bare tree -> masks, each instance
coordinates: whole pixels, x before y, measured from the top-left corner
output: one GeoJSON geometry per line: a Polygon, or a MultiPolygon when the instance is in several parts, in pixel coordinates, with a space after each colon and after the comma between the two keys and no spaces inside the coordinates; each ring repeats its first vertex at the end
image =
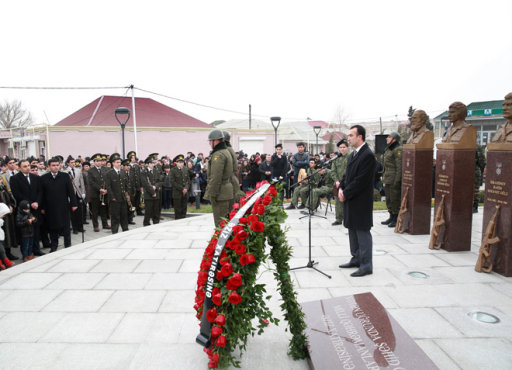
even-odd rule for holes
{"type": "Polygon", "coordinates": [[[21,101],[15,100],[11,102],[6,101],[2,104],[0,104],[0,128],[8,129],[13,128],[30,126],[33,122],[33,120],[30,112],[22,107],[21,101]]]}
{"type": "Polygon", "coordinates": [[[344,106],[338,105],[335,112],[333,119],[334,123],[335,123],[339,126],[338,127],[345,123],[349,117],[349,116],[345,111],[343,107],[344,106]]]}

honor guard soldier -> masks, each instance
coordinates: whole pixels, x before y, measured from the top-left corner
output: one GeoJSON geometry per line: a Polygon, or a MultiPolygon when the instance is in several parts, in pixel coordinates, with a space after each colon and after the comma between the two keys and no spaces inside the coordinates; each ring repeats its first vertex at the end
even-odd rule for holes
{"type": "Polygon", "coordinates": [[[135,186],[133,173],[130,172],[132,168],[130,164],[130,159],[126,159],[121,162],[124,171],[126,175],[126,187],[128,195],[127,199],[128,203],[128,224],[133,225],[136,223],[133,221],[135,214],[134,200],[135,194],[135,186]]]}
{"type": "Polygon", "coordinates": [[[140,177],[142,169],[137,162],[137,157],[135,151],[131,151],[126,155],[130,162],[130,177],[133,181],[135,193],[133,199],[133,205],[136,209],[136,215],[143,215],[142,208],[140,207],[141,197],[141,177],[140,177]]]}
{"type": "MultiPolygon", "coordinates": [[[[340,140],[337,144],[338,149],[341,156],[334,160],[331,167],[331,176],[335,184],[338,190],[341,181],[346,171],[349,155],[348,153],[349,149],[348,144],[346,140],[340,140]]],[[[343,224],[343,205],[340,200],[338,196],[335,196],[335,212],[336,218],[332,225],[334,226],[343,224]]]]}
{"type": "Polygon", "coordinates": [[[190,178],[188,173],[188,169],[184,167],[184,155],[178,155],[172,161],[176,164],[170,171],[170,178],[172,189],[173,201],[175,213],[175,219],[181,219],[186,217],[187,210],[188,196],[188,191],[190,184],[190,178]]]}
{"type": "Polygon", "coordinates": [[[154,159],[150,156],[145,161],[147,168],[141,172],[141,182],[144,193],[145,210],[144,217],[143,226],[149,226],[152,219],[153,224],[158,224],[160,220],[158,213],[158,205],[161,201],[160,197],[159,197],[162,184],[160,174],[154,167],[154,159]]]}
{"type": "Polygon", "coordinates": [[[233,167],[233,174],[231,178],[231,182],[233,186],[233,201],[229,207],[231,210],[232,205],[242,197],[245,195],[240,189],[240,185],[238,177],[238,162],[236,154],[230,143],[230,133],[226,131],[223,131],[224,139],[227,149],[232,157],[233,167]]]}
{"type": "Polygon", "coordinates": [[[216,227],[220,227],[221,218],[227,216],[230,210],[229,206],[233,201],[233,186],[231,182],[231,178],[234,171],[232,158],[224,141],[224,136],[222,131],[218,129],[214,129],[209,133],[208,138],[209,143],[212,148],[208,170],[207,185],[204,198],[211,201],[215,225],[216,227]]]}
{"type": "Polygon", "coordinates": [[[92,156],[93,165],[88,172],[88,176],[90,191],[90,200],[91,216],[95,233],[99,232],[98,215],[101,217],[102,225],[104,229],[110,229],[108,223],[106,203],[107,195],[106,183],[105,180],[108,169],[101,166],[102,160],[102,154],[98,153],[92,156]]]}
{"type": "MultiPolygon", "coordinates": [[[[160,178],[163,178],[163,171],[164,173],[162,166],[159,162],[158,155],[158,153],[153,153],[148,156],[153,159],[154,167],[154,171],[158,174],[160,178]]],[[[157,216],[160,220],[164,220],[161,216],[162,204],[162,189],[160,186],[159,191],[157,198],[160,200],[157,205],[157,216]]]]}
{"type": "Polygon", "coordinates": [[[109,198],[111,218],[111,226],[112,234],[118,233],[119,225],[121,225],[122,231],[128,231],[128,202],[127,197],[129,197],[127,186],[128,180],[125,171],[121,167],[121,158],[119,153],[113,153],[110,157],[110,162],[113,168],[106,174],[106,181],[107,193],[109,198]]]}
{"type": "Polygon", "coordinates": [[[402,147],[400,143],[400,135],[396,132],[392,132],[386,137],[387,144],[387,148],[385,149],[383,162],[384,166],[384,171],[382,180],[385,187],[386,203],[387,208],[390,215],[388,219],[380,223],[395,228],[397,219],[400,210],[401,196],[402,162],[402,147]]]}
{"type": "Polygon", "coordinates": [[[83,226],[83,222],[82,215],[83,217],[84,200],[86,196],[86,191],[81,169],[76,167],[76,161],[70,154],[66,160],[68,176],[70,176],[76,197],[76,201],[78,205],[78,210],[71,213],[71,222],[72,226],[73,234],[77,234],[84,231],[83,226]]]}

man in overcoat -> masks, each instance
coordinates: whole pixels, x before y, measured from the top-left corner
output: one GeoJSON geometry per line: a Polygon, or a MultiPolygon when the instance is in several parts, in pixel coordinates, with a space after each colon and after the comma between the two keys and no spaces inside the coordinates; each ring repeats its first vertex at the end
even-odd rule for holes
{"type": "Polygon", "coordinates": [[[339,195],[340,201],[344,203],[344,226],[348,228],[350,248],[352,257],[350,261],[339,266],[341,268],[347,268],[358,267],[358,270],[350,275],[356,277],[372,274],[373,270],[372,259],[372,236],[370,230],[373,225],[373,194],[374,176],[376,164],[376,160],[373,152],[365,141],[365,129],[359,125],[355,125],[350,128],[348,139],[349,143],[354,149],[348,160],[346,173],[341,181],[339,195]]]}
{"type": "Polygon", "coordinates": [[[70,211],[75,212],[78,208],[74,190],[69,175],[59,171],[60,164],[58,158],[51,158],[49,162],[50,171],[41,177],[41,213],[46,215],[46,221],[50,236],[51,248],[50,252],[55,252],[58,247],[58,241],[59,235],[64,235],[64,248],[71,247],[70,224],[70,211]]]}

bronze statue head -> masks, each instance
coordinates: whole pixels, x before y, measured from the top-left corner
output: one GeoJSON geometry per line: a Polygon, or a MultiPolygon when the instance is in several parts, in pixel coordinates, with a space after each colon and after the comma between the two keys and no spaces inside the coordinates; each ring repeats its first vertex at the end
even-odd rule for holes
{"type": "Polygon", "coordinates": [[[450,122],[454,122],[464,120],[467,116],[467,106],[461,102],[453,102],[449,107],[448,115],[450,122]]]}
{"type": "Polygon", "coordinates": [[[411,130],[416,132],[426,125],[427,119],[427,115],[425,111],[421,110],[416,110],[412,116],[411,119],[411,130]]]}
{"type": "Polygon", "coordinates": [[[512,93],[510,93],[506,95],[505,98],[503,105],[503,116],[508,120],[512,120],[512,93]]]}

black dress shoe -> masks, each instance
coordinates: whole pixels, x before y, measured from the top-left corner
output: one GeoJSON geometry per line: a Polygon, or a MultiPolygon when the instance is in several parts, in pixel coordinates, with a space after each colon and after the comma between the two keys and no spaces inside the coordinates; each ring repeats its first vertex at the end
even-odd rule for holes
{"type": "Polygon", "coordinates": [[[86,221],[83,222],[84,225],[88,225],[90,223],[86,221]]]}
{"type": "Polygon", "coordinates": [[[333,226],[342,225],[342,222],[341,222],[336,221],[332,223],[333,226]]]}
{"type": "Polygon", "coordinates": [[[349,275],[353,277],[359,277],[372,274],[372,271],[368,270],[366,271],[362,271],[359,269],[356,271],[349,275]]]}
{"type": "Polygon", "coordinates": [[[11,260],[17,260],[20,258],[15,256],[9,252],[6,252],[7,259],[8,257],[11,260]]]}
{"type": "Polygon", "coordinates": [[[79,233],[76,229],[75,231],[74,229],[73,234],[77,235],[79,233]]]}
{"type": "Polygon", "coordinates": [[[303,209],[307,207],[303,204],[301,204],[301,205],[296,208],[299,209],[303,209]]]}
{"type": "Polygon", "coordinates": [[[128,224],[133,225],[137,224],[133,221],[129,221],[128,224]]]}
{"type": "Polygon", "coordinates": [[[286,208],[287,210],[291,210],[297,208],[292,204],[291,204],[287,207],[286,208]]]}
{"type": "Polygon", "coordinates": [[[360,266],[354,263],[349,262],[344,264],[339,265],[339,268],[355,268],[360,266]]]}
{"type": "Polygon", "coordinates": [[[42,256],[46,254],[46,253],[39,251],[35,251],[37,252],[33,252],[34,256],[42,256]]]}
{"type": "Polygon", "coordinates": [[[111,226],[107,224],[108,225],[104,225],[103,228],[104,229],[111,229],[111,226]]]}

